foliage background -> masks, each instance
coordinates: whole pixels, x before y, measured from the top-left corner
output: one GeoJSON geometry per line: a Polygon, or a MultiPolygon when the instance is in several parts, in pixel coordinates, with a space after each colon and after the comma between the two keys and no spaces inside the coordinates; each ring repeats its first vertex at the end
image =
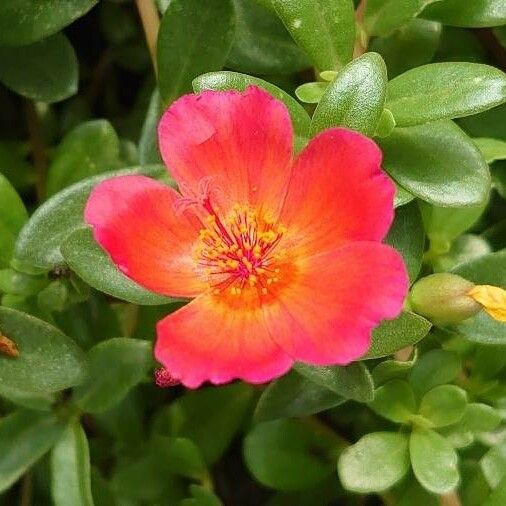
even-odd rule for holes
{"type": "Polygon", "coordinates": [[[477,283],[506,287],[506,20],[505,0],[371,0],[355,4],[350,0],[158,0],[156,5],[149,0],[1,0],[0,17],[0,333],[18,345],[19,357],[0,354],[0,505],[110,506],[173,505],[177,506],[374,504],[428,506],[439,504],[500,506],[506,504],[506,328],[483,313],[451,327],[435,326],[407,308],[398,320],[384,324],[375,332],[373,346],[366,359],[345,368],[319,368],[297,365],[291,373],[267,386],[253,387],[240,383],[190,392],[178,387],[162,390],[153,385],[152,343],[155,322],[184,303],[152,294],[122,276],[94,243],[82,219],[83,205],[94,184],[119,172],[138,172],[172,183],[160,163],[155,133],[159,112],[183,93],[208,89],[240,89],[257,83],[285,102],[291,113],[299,150],[314,133],[333,125],[344,125],[374,137],[385,153],[384,167],[398,185],[395,222],[387,239],[405,258],[412,282],[432,272],[455,272],[477,283]]]}

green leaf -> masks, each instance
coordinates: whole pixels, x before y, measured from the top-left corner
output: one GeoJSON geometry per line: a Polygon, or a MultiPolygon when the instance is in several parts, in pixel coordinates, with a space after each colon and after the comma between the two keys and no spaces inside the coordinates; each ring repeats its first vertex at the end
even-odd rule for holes
{"type": "Polygon", "coordinates": [[[209,0],[203,3],[199,0],[172,0],[163,16],[158,34],[157,49],[157,58],[160,94],[164,104],[168,104],[184,93],[191,91],[192,79],[205,72],[220,70],[225,63],[233,40],[235,20],[234,9],[231,0],[209,0]]]}
{"type": "Polygon", "coordinates": [[[388,71],[388,75],[392,78],[412,68],[428,63],[432,60],[439,45],[441,34],[441,24],[437,22],[420,19],[413,19],[413,20],[396,30],[390,35],[386,37],[377,37],[372,40],[369,47],[371,51],[377,52],[384,58],[388,71]],[[409,58],[405,57],[409,54],[409,58]]]}
{"type": "Polygon", "coordinates": [[[192,440],[200,449],[207,464],[212,465],[227,448],[242,422],[251,403],[253,391],[247,384],[237,383],[229,386],[217,388],[204,388],[197,391],[188,392],[171,404],[167,411],[168,419],[166,427],[170,430],[166,435],[184,437],[192,440]]]}
{"type": "Polygon", "coordinates": [[[496,488],[504,477],[506,476],[506,444],[502,443],[493,447],[481,458],[480,463],[481,468],[486,479],[491,488],[496,488]]]}
{"type": "Polygon", "coordinates": [[[506,5],[503,0],[474,0],[470,1],[462,0],[444,0],[443,2],[430,6],[423,12],[423,16],[432,19],[436,20],[448,25],[467,27],[479,27],[498,26],[506,24],[506,5]]]}
{"type": "Polygon", "coordinates": [[[317,430],[310,425],[297,420],[279,420],[258,424],[245,436],[243,451],[246,465],[255,478],[262,484],[268,487],[283,491],[301,490],[315,486],[322,481],[332,473],[333,466],[332,452],[338,441],[325,432],[317,430]]]}
{"type": "Polygon", "coordinates": [[[439,255],[433,259],[432,263],[435,271],[451,271],[459,265],[468,262],[492,252],[492,247],[486,239],[480,236],[472,234],[465,234],[460,236],[452,242],[447,254],[439,255]]]}
{"type": "Polygon", "coordinates": [[[11,358],[0,353],[0,383],[9,387],[29,393],[41,393],[56,392],[77,385],[83,381],[86,371],[86,359],[84,354],[73,341],[54,327],[34,317],[6,307],[0,307],[0,332],[15,343],[19,351],[19,357],[11,358]]]}
{"type": "Polygon", "coordinates": [[[387,81],[386,67],[382,58],[376,53],[366,53],[351,62],[339,72],[335,79],[329,85],[318,105],[312,119],[312,130],[313,134],[321,131],[332,126],[344,126],[361,132],[371,137],[375,132],[384,107],[387,81]]]}
{"type": "Polygon", "coordinates": [[[449,119],[467,116],[481,112],[494,107],[506,101],[506,74],[495,67],[474,63],[444,62],[424,65],[410,70],[398,76],[388,83],[388,98],[386,106],[390,109],[395,118],[397,126],[410,126],[443,119],[449,119]]]}
{"type": "Polygon", "coordinates": [[[309,82],[301,85],[296,88],[295,93],[297,97],[301,102],[308,103],[318,103],[324,94],[326,90],[330,83],[324,82],[309,82]]]}
{"type": "Polygon", "coordinates": [[[449,252],[452,241],[473,226],[485,210],[487,203],[478,206],[459,208],[438,207],[423,202],[419,202],[420,209],[422,214],[424,228],[430,240],[431,246],[431,250],[437,253],[444,253],[449,252]]]}
{"type": "Polygon", "coordinates": [[[162,164],[162,161],[158,146],[158,140],[157,129],[159,120],[162,113],[161,101],[159,92],[156,87],[150,98],[148,106],[142,127],[139,142],[139,161],[141,165],[154,164],[162,164]]]}
{"type": "Polygon", "coordinates": [[[86,13],[96,4],[98,0],[54,0],[41,2],[37,0],[2,0],[0,7],[0,46],[23,46],[37,41],[55,33],[86,13]]]}
{"type": "Polygon", "coordinates": [[[387,419],[397,423],[405,423],[409,421],[412,416],[416,413],[416,402],[413,390],[406,381],[395,379],[378,388],[375,392],[374,400],[368,406],[379,415],[387,419]]]}
{"type": "Polygon", "coordinates": [[[411,359],[407,360],[385,360],[379,363],[372,371],[373,380],[375,385],[379,386],[391,380],[405,378],[416,362],[418,358],[418,354],[416,349],[411,359]]]}
{"type": "Polygon", "coordinates": [[[0,251],[0,268],[8,266],[14,249],[14,245],[16,237],[23,225],[28,220],[28,215],[25,207],[21,199],[6,177],[0,173],[0,242],[1,246],[0,251]]]}
{"type": "Polygon", "coordinates": [[[501,140],[492,138],[474,138],[473,141],[477,146],[485,160],[489,164],[495,161],[500,160],[506,160],[506,141],[501,140]]]}
{"type": "Polygon", "coordinates": [[[429,491],[436,494],[445,494],[450,492],[456,488],[459,482],[458,459],[456,452],[447,440],[436,432],[429,430],[415,429],[411,434],[409,446],[410,448],[410,455],[413,471],[417,479],[424,488],[429,491]]]}
{"type": "Polygon", "coordinates": [[[426,418],[432,423],[434,427],[441,427],[451,425],[462,419],[467,405],[467,396],[465,391],[454,385],[441,385],[430,390],[424,395],[420,403],[419,414],[426,418]]]}
{"type": "Polygon", "coordinates": [[[54,393],[28,393],[22,390],[20,390],[2,383],[0,386],[0,396],[8,400],[14,404],[21,407],[33,410],[50,411],[53,404],[55,404],[57,398],[54,393]]]}
{"type": "Polygon", "coordinates": [[[152,442],[156,454],[160,465],[166,473],[175,474],[198,480],[203,480],[208,478],[206,465],[199,449],[191,439],[181,438],[174,438],[155,435],[152,442]]]}
{"type": "Polygon", "coordinates": [[[78,86],[78,63],[73,47],[65,36],[61,34],[57,34],[24,47],[0,47],[0,82],[15,92],[27,98],[50,103],[63,100],[75,94],[78,86]]]}
{"type": "Polygon", "coordinates": [[[474,260],[458,266],[453,272],[477,284],[488,284],[502,287],[506,289],[506,250],[488,254],[474,260]]]}
{"type": "Polygon", "coordinates": [[[435,387],[453,381],[461,369],[461,364],[459,356],[454,352],[439,349],[435,349],[421,355],[411,372],[409,378],[411,385],[419,397],[435,387]]]}
{"type": "Polygon", "coordinates": [[[415,344],[427,335],[432,325],[429,321],[420,316],[408,311],[404,311],[397,319],[389,321],[383,321],[378,328],[373,331],[372,343],[368,352],[362,359],[370,359],[379,358],[391,355],[400,349],[415,344]]]}
{"type": "Polygon", "coordinates": [[[387,490],[402,479],[409,469],[408,439],[406,434],[383,432],[378,432],[365,435],[358,442],[344,450],[338,461],[338,471],[341,482],[345,489],[362,494],[387,490]]]}
{"type": "Polygon", "coordinates": [[[413,19],[425,8],[427,4],[441,0],[403,0],[401,3],[396,0],[369,0],[366,4],[364,15],[364,22],[365,28],[369,35],[377,36],[378,35],[387,35],[397,28],[401,27],[413,19]]]}
{"type": "Polygon", "coordinates": [[[17,481],[27,470],[53,446],[63,432],[65,426],[52,414],[24,410],[20,410],[0,419],[0,492],[4,491],[17,481]]]}
{"type": "Polygon", "coordinates": [[[374,387],[371,375],[365,365],[359,362],[357,362],[344,367],[338,366],[320,367],[299,363],[295,364],[294,369],[300,374],[317,384],[330,390],[346,399],[351,399],[360,402],[368,402],[373,399],[374,391],[374,387]]]}
{"type": "Polygon", "coordinates": [[[182,500],[179,504],[179,506],[223,506],[223,504],[219,498],[211,491],[203,487],[198,485],[192,484],[190,487],[190,491],[193,497],[182,500]]]}
{"type": "Polygon", "coordinates": [[[47,194],[50,196],[70,185],[86,178],[119,168],[120,164],[119,156],[120,150],[119,139],[111,124],[106,120],[94,120],[80,124],[67,134],[59,145],[49,168],[47,178],[47,194]]]}
{"type": "Polygon", "coordinates": [[[91,228],[81,228],[73,232],[63,240],[59,248],[65,261],[74,272],[89,285],[96,289],[115,297],[135,304],[146,305],[156,305],[169,303],[172,299],[149,291],[136,283],[122,273],[112,261],[108,255],[96,242],[93,238],[91,228]]]}
{"type": "Polygon", "coordinates": [[[84,226],[83,215],[85,204],[93,187],[102,181],[115,176],[141,173],[146,175],[157,176],[165,173],[166,169],[161,166],[146,166],[141,168],[133,168],[99,175],[79,182],[53,196],[37,209],[22,229],[16,243],[15,254],[16,267],[20,269],[34,267],[41,269],[51,269],[57,266],[64,264],[64,260],[60,252],[59,248],[64,239],[74,231],[84,226]]]}
{"type": "Polygon", "coordinates": [[[465,429],[475,433],[493,431],[501,423],[502,419],[501,414],[495,409],[485,404],[479,403],[469,403],[467,406],[463,416],[459,424],[465,429]]]}
{"type": "Polygon", "coordinates": [[[463,336],[469,341],[485,345],[502,345],[506,344],[506,327],[503,322],[498,321],[489,316],[485,311],[481,311],[477,315],[449,328],[452,331],[463,336]]]}
{"type": "Polygon", "coordinates": [[[94,506],[91,489],[90,466],[90,459],[88,443],[85,433],[78,421],[73,421],[67,427],[65,431],[53,449],[51,455],[51,484],[52,496],[55,506],[94,506]]]}
{"type": "Polygon", "coordinates": [[[327,388],[320,386],[294,370],[269,384],[262,394],[256,406],[254,417],[256,421],[260,422],[269,421],[281,418],[290,418],[294,417],[307,416],[326,410],[344,403],[345,399],[327,388]]]}
{"type": "Polygon", "coordinates": [[[451,121],[441,121],[407,128],[395,128],[389,137],[377,140],[384,153],[383,165],[388,172],[400,185],[419,198],[437,206],[446,207],[475,206],[483,204],[487,200],[490,189],[490,178],[488,166],[469,137],[451,121]]]}
{"type": "Polygon", "coordinates": [[[487,498],[484,502],[482,506],[503,506],[506,502],[506,478],[503,478],[499,483],[496,488],[487,498]]]}
{"type": "Polygon", "coordinates": [[[294,98],[284,91],[272,84],[261,79],[247,75],[233,72],[221,71],[223,72],[213,72],[201,75],[193,81],[193,87],[196,93],[207,89],[216,90],[235,90],[244,91],[249,85],[254,85],[264,89],[287,106],[293,123],[295,135],[304,138],[309,138],[310,122],[310,118],[305,110],[294,98]]]}
{"type": "Polygon", "coordinates": [[[355,38],[355,26],[353,0],[270,0],[273,6],[293,38],[312,60],[316,67],[322,71],[329,70],[338,70],[351,60],[355,38]]]}
{"type": "Polygon", "coordinates": [[[74,401],[83,411],[92,413],[105,411],[122,400],[132,388],[145,379],[149,370],[153,368],[152,349],[152,344],[148,341],[126,338],[114,338],[102,342],[93,347],[89,353],[89,371],[87,380],[74,391],[74,401]]]}
{"type": "Polygon", "coordinates": [[[255,1],[247,0],[233,0],[237,20],[234,41],[226,63],[226,67],[236,71],[255,74],[288,74],[300,71],[311,66],[310,62],[303,52],[296,45],[275,13],[255,1]]]}
{"type": "Polygon", "coordinates": [[[395,218],[387,236],[384,241],[399,251],[402,255],[408,271],[411,282],[415,281],[419,273],[421,268],[425,242],[425,237],[421,215],[415,202],[401,207],[395,210],[395,218]]]}

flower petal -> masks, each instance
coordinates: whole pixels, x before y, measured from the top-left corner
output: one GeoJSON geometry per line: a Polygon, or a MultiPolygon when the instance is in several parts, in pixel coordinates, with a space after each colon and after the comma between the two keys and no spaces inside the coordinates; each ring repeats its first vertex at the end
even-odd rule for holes
{"type": "Polygon", "coordinates": [[[318,365],[347,364],[366,353],[370,345],[371,331],[381,320],[396,318],[400,312],[409,286],[406,269],[399,253],[389,246],[373,242],[356,242],[347,244],[336,250],[302,260],[298,265],[298,272],[291,283],[284,285],[273,285],[268,289],[272,292],[270,303],[263,306],[266,322],[272,336],[285,351],[296,360],[318,365]]]}
{"type": "Polygon", "coordinates": [[[238,378],[251,383],[262,383],[284,374],[292,364],[291,358],[271,339],[266,328],[258,299],[252,291],[240,296],[235,296],[204,294],[158,323],[157,330],[158,337],[155,348],[156,359],[170,372],[171,376],[179,380],[188,388],[198,388],[205,380],[217,384],[222,384],[238,378]]]}
{"type": "Polygon", "coordinates": [[[394,185],[380,168],[382,154],[374,142],[359,133],[341,128],[334,128],[325,131],[313,139],[296,160],[286,199],[280,220],[289,229],[289,236],[295,245],[312,250],[309,254],[321,253],[332,250],[349,241],[372,240],[381,241],[385,236],[393,220],[393,201],[395,189],[394,185]]]}
{"type": "Polygon", "coordinates": [[[116,265],[130,278],[148,289],[163,295],[189,297],[197,295],[205,289],[203,282],[195,275],[195,262],[190,255],[198,235],[198,227],[185,212],[177,217],[174,211],[174,202],[180,198],[179,194],[171,188],[145,176],[128,175],[109,179],[96,186],[90,196],[85,209],[85,221],[92,226],[95,239],[109,254],[116,265]]]}
{"type": "Polygon", "coordinates": [[[211,184],[220,191],[216,198],[225,197],[225,202],[220,202],[220,207],[225,207],[227,203],[260,204],[274,212],[278,210],[279,202],[284,196],[291,171],[293,132],[289,114],[284,104],[259,88],[250,85],[244,93],[233,91],[224,92],[206,91],[196,95],[192,94],[181,97],[163,115],[158,128],[160,149],[165,163],[178,183],[182,192],[199,194],[199,181],[211,178],[211,184]]]}

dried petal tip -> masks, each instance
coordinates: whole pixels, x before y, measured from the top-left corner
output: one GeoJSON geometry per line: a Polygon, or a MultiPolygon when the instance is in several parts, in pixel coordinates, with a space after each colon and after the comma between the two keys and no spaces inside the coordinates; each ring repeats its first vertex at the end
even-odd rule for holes
{"type": "Polygon", "coordinates": [[[158,387],[163,388],[167,388],[175,386],[181,383],[179,380],[174,378],[166,368],[160,368],[154,371],[155,381],[158,387]]]}
{"type": "Polygon", "coordinates": [[[467,293],[470,297],[483,306],[483,309],[493,318],[498,321],[506,323],[506,290],[494,286],[486,285],[476,285],[467,293]]]}
{"type": "Polygon", "coordinates": [[[8,356],[9,357],[15,358],[19,356],[19,352],[15,343],[11,340],[5,336],[0,333],[0,353],[2,353],[8,356]]]}

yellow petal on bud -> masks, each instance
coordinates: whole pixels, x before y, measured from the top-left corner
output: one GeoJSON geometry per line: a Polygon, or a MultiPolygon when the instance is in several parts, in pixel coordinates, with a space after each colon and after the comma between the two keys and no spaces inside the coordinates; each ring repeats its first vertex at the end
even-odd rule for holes
{"type": "Polygon", "coordinates": [[[470,297],[483,306],[484,310],[494,319],[506,323],[506,290],[490,285],[477,285],[471,289],[468,293],[470,297]]]}

